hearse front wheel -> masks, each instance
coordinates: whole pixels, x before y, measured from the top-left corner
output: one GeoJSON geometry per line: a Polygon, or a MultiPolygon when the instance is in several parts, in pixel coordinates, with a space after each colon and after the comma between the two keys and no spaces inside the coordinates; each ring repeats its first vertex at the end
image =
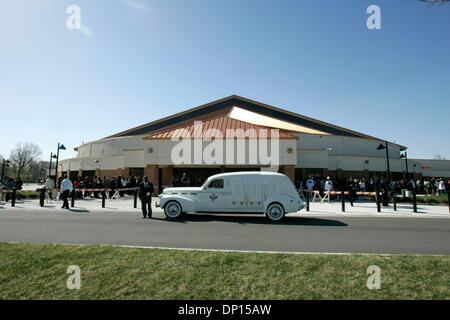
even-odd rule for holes
{"type": "Polygon", "coordinates": [[[167,217],[171,219],[175,219],[179,217],[181,215],[182,211],[181,205],[177,202],[175,201],[171,201],[167,203],[164,208],[164,212],[167,217]]]}
{"type": "Polygon", "coordinates": [[[284,209],[281,204],[275,203],[273,203],[269,205],[267,209],[266,215],[270,220],[275,221],[279,221],[283,218],[285,214],[284,209]]]}

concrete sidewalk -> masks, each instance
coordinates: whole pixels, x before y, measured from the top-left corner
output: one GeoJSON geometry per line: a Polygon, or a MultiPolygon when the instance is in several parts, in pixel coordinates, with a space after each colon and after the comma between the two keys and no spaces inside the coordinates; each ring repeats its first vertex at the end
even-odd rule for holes
{"type": "Polygon", "coordinates": [[[342,212],[341,204],[340,200],[335,202],[316,203],[310,203],[310,212],[306,212],[306,209],[301,211],[301,214],[310,214],[316,216],[327,216],[331,215],[336,216],[356,216],[391,217],[417,217],[421,218],[426,217],[450,218],[448,206],[426,205],[417,205],[417,213],[413,212],[413,205],[409,203],[403,203],[397,204],[397,211],[394,211],[394,207],[392,203],[387,207],[381,207],[381,212],[377,212],[377,207],[375,202],[363,201],[355,201],[353,208],[348,201],[345,204],[345,212],[342,212]]]}
{"type": "MultiPolygon", "coordinates": [[[[394,211],[392,203],[388,208],[381,207],[381,213],[377,213],[376,202],[361,201],[355,202],[353,208],[347,201],[345,205],[345,212],[341,212],[341,201],[332,202],[318,203],[319,202],[310,203],[310,211],[302,210],[296,213],[287,214],[290,216],[337,216],[346,217],[350,216],[375,217],[429,217],[450,218],[448,206],[418,205],[418,213],[413,212],[412,204],[397,204],[397,211],[394,211]]],[[[125,196],[119,199],[107,199],[105,203],[105,208],[102,208],[102,203],[101,199],[92,199],[76,200],[72,211],[83,212],[128,213],[141,213],[141,204],[138,198],[137,209],[133,208],[134,200],[132,196],[125,196]]],[[[0,213],[6,211],[36,211],[41,210],[59,212],[71,212],[61,208],[62,204],[61,200],[49,202],[45,201],[45,206],[40,208],[38,199],[16,201],[15,207],[11,207],[11,200],[7,203],[3,202],[0,203],[0,213]]],[[[154,197],[152,203],[153,211],[162,213],[162,209],[154,207],[158,198],[154,197]]]]}

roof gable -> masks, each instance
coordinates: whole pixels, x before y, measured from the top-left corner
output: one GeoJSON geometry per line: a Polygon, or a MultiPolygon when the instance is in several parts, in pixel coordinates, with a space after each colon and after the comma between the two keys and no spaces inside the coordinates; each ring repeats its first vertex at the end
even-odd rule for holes
{"type": "MultiPolygon", "coordinates": [[[[340,127],[285,110],[235,95],[234,95],[197,107],[175,114],[171,116],[142,125],[119,133],[106,138],[136,135],[143,135],[158,131],[164,130],[178,125],[184,123],[207,117],[208,114],[225,114],[233,107],[237,107],[267,116],[289,122],[299,126],[310,128],[314,130],[323,132],[327,134],[363,138],[380,141],[384,140],[366,135],[361,133],[340,127]]],[[[402,149],[406,149],[404,146],[402,149]]]]}
{"type": "MultiPolygon", "coordinates": [[[[264,138],[271,139],[272,137],[271,127],[256,125],[243,121],[232,118],[228,116],[220,116],[218,117],[199,122],[195,120],[190,122],[189,124],[168,130],[155,132],[143,138],[147,140],[160,139],[185,138],[235,138],[239,139],[258,138],[264,138]]],[[[278,139],[298,139],[298,137],[289,133],[285,130],[278,130],[278,139]]]]}

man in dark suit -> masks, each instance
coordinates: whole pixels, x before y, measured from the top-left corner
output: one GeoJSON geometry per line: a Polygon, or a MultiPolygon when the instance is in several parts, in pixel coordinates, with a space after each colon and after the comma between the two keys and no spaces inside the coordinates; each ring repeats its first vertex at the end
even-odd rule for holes
{"type": "Polygon", "coordinates": [[[148,213],[148,217],[151,218],[152,214],[151,201],[151,196],[154,191],[154,188],[152,183],[147,180],[149,179],[145,176],[142,180],[144,181],[139,184],[139,197],[141,201],[142,212],[143,214],[143,218],[146,218],[148,213]],[[147,209],[148,207],[148,211],[147,213],[147,209]]]}
{"type": "Polygon", "coordinates": [[[388,183],[383,179],[382,178],[380,185],[382,196],[382,203],[384,207],[388,207],[389,205],[389,193],[390,189],[388,183]]]}

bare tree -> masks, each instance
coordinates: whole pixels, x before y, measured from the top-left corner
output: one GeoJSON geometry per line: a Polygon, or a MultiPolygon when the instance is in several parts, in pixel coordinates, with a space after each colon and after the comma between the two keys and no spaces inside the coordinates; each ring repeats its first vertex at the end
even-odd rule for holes
{"type": "Polygon", "coordinates": [[[27,171],[27,178],[32,180],[43,179],[47,174],[49,163],[48,161],[35,161],[31,162],[26,171],[27,171]]]}
{"type": "Polygon", "coordinates": [[[428,3],[430,5],[438,4],[440,5],[446,3],[448,3],[450,0],[419,0],[417,1],[428,3]]]}
{"type": "Polygon", "coordinates": [[[15,148],[11,152],[10,159],[15,165],[18,169],[18,175],[20,178],[20,172],[25,168],[35,161],[41,156],[42,152],[40,148],[37,144],[31,142],[27,142],[22,145],[21,143],[17,143],[15,148]]]}
{"type": "Polygon", "coordinates": [[[439,154],[436,154],[434,157],[435,160],[446,160],[446,157],[443,156],[439,154]]]}
{"type": "Polygon", "coordinates": [[[2,170],[3,169],[2,173],[1,171],[0,173],[1,177],[0,175],[0,184],[2,184],[3,183],[4,168],[3,165],[4,158],[0,153],[0,167],[1,165],[0,170],[2,170]]]}

